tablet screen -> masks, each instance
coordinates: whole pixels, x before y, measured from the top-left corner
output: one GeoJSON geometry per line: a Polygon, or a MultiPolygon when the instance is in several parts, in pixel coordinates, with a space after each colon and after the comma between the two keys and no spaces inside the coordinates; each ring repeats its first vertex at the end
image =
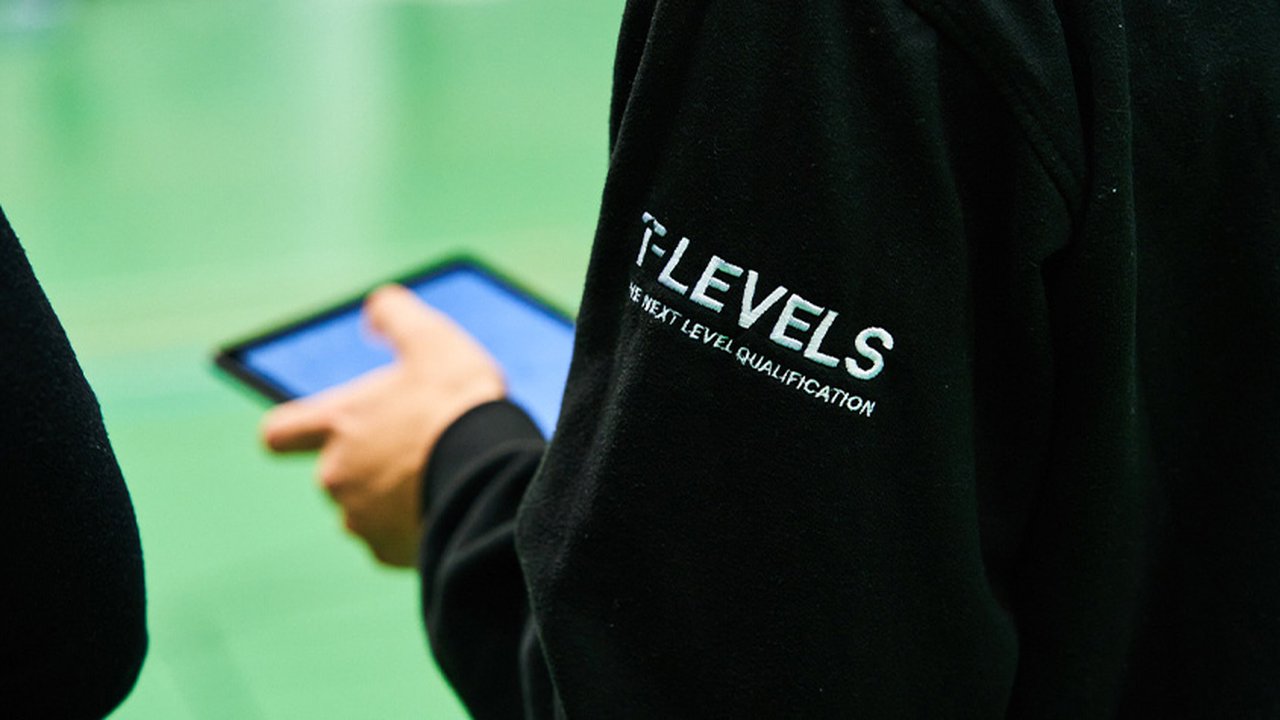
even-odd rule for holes
{"type": "MultiPolygon", "coordinates": [[[[549,436],[557,418],[572,351],[573,331],[572,322],[473,264],[455,264],[405,284],[420,298],[454,319],[486,348],[504,369],[510,399],[527,411],[544,434],[549,436]]],[[[284,398],[307,396],[345,382],[392,361],[391,349],[363,322],[359,303],[354,303],[223,353],[277,389],[284,398]]]]}

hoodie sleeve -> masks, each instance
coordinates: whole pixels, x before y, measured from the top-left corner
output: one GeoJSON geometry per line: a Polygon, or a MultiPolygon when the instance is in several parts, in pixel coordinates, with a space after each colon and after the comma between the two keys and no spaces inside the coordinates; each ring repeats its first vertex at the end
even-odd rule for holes
{"type": "Polygon", "coordinates": [[[535,425],[520,408],[505,401],[476,407],[453,424],[438,441],[425,470],[423,494],[428,527],[420,554],[424,616],[432,650],[442,671],[475,718],[524,718],[524,705],[529,669],[521,666],[522,646],[531,627],[523,577],[514,545],[517,508],[543,454],[544,441],[535,425]]]}
{"type": "Polygon", "coordinates": [[[3,526],[6,631],[0,647],[6,669],[0,682],[7,709],[22,717],[92,718],[105,716],[121,702],[135,684],[147,647],[143,569],[139,535],[130,498],[109,442],[96,399],[83,375],[71,347],[5,217],[0,213],[0,483],[5,491],[8,516],[3,526]]]}
{"type": "Polygon", "coordinates": [[[1044,267],[1073,232],[1060,144],[1040,137],[968,47],[902,2],[727,3],[632,0],[624,17],[615,76],[610,167],[578,321],[573,365],[556,434],[547,447],[517,432],[471,426],[509,412],[492,406],[461,421],[441,449],[477,445],[466,461],[435,457],[427,474],[433,505],[427,562],[427,619],[438,658],[476,718],[1005,717],[1020,668],[1016,565],[1043,476],[1054,392],[1044,267]]]}

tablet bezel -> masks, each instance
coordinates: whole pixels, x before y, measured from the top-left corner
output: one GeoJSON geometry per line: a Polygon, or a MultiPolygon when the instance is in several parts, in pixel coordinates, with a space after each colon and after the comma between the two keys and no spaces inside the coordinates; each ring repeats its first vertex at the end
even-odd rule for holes
{"type": "Polygon", "coordinates": [[[411,286],[450,272],[464,269],[478,272],[553,319],[565,323],[572,332],[575,322],[571,315],[491,266],[470,255],[453,255],[399,277],[379,283],[348,299],[238,341],[229,343],[216,350],[213,359],[216,367],[274,403],[286,402],[297,398],[245,364],[241,356],[244,352],[324,322],[361,307],[369,293],[378,287],[388,284],[411,286]]]}

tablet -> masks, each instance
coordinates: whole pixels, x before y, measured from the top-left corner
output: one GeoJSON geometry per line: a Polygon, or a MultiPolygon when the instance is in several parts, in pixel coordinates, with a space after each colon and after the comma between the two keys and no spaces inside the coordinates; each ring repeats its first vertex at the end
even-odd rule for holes
{"type": "MultiPolygon", "coordinates": [[[[496,359],[505,372],[509,398],[528,412],[541,431],[549,438],[558,416],[573,347],[573,323],[569,316],[471,258],[453,259],[396,281],[448,316],[475,337],[496,359]]],[[[307,396],[348,381],[393,361],[389,345],[373,334],[361,316],[363,295],[259,335],[224,347],[215,354],[216,365],[275,402],[307,396]]]]}

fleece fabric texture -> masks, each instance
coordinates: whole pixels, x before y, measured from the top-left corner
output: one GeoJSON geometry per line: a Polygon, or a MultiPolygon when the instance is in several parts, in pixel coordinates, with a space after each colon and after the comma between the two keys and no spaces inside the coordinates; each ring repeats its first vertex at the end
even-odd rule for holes
{"type": "Polygon", "coordinates": [[[633,0],[627,4],[617,53],[610,167],[579,319],[574,360],[557,433],[545,449],[510,405],[485,406],[458,422],[427,465],[428,521],[422,568],[426,624],[441,665],[476,718],[1280,718],[1280,58],[1280,6],[1272,0],[1017,0],[816,0],[754,3],[633,0]]]}
{"type": "Polygon", "coordinates": [[[129,495],[108,440],[97,401],[85,379],[60,324],[39,285],[10,225],[0,210],[0,476],[8,510],[0,531],[5,583],[1,616],[5,624],[0,643],[0,715],[18,718],[102,718],[133,689],[147,646],[143,568],[138,530],[129,495]]]}

